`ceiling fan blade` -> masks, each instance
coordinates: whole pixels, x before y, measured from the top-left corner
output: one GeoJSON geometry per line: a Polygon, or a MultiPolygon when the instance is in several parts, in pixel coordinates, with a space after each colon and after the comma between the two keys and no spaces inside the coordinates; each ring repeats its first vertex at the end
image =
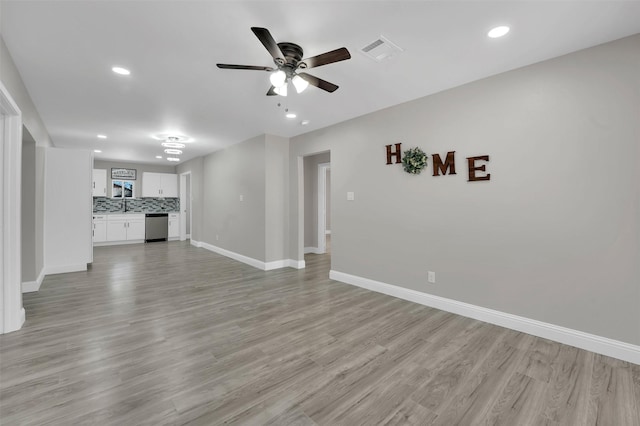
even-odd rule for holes
{"type": "Polygon", "coordinates": [[[274,69],[270,67],[260,66],[241,65],[227,64],[217,64],[217,67],[223,69],[249,70],[268,71],[274,71],[274,69]]]}
{"type": "Polygon", "coordinates": [[[266,94],[268,96],[277,96],[278,94],[274,91],[275,87],[273,86],[272,85],[266,94]]]}
{"type": "Polygon", "coordinates": [[[328,92],[333,92],[339,88],[339,86],[309,74],[305,73],[298,73],[299,76],[305,80],[310,84],[328,92]]]}
{"type": "Polygon", "coordinates": [[[351,57],[350,52],[345,48],[343,47],[326,53],[302,60],[307,66],[307,68],[319,67],[320,66],[332,63],[350,59],[351,57]]]}
{"type": "Polygon", "coordinates": [[[278,60],[278,63],[283,64],[285,63],[284,55],[276,42],[270,33],[266,28],[256,27],[251,27],[251,29],[256,36],[258,38],[274,59],[278,60]]]}

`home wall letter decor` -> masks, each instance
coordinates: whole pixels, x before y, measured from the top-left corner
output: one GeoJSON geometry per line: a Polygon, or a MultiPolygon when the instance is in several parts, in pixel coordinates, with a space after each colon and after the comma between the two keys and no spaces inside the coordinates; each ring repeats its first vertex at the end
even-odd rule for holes
{"type": "Polygon", "coordinates": [[[439,176],[441,172],[443,175],[447,175],[447,170],[449,170],[449,174],[456,175],[455,166],[455,159],[454,157],[455,151],[451,151],[447,153],[444,165],[439,154],[432,154],[433,168],[433,176],[439,176]]]}
{"type": "Polygon", "coordinates": [[[395,146],[395,152],[391,150],[392,145],[386,145],[387,161],[386,165],[392,164],[392,157],[395,156],[396,158],[395,164],[399,164],[402,162],[401,153],[401,143],[396,143],[395,146]]]}
{"type": "MultiPolygon", "coordinates": [[[[433,171],[432,176],[451,175],[456,175],[455,158],[455,151],[448,151],[443,162],[441,156],[437,153],[431,154],[433,165],[433,171]]],[[[486,164],[478,165],[476,163],[481,161],[488,162],[490,157],[486,155],[467,157],[468,171],[468,182],[479,181],[489,181],[491,178],[491,174],[486,172],[486,164]],[[484,172],[484,175],[477,172],[484,172]]],[[[395,156],[395,164],[403,163],[401,143],[396,143],[392,145],[386,145],[386,165],[394,164],[393,159],[395,156]]],[[[426,160],[419,168],[416,172],[410,166],[408,171],[406,163],[404,168],[408,173],[415,174],[419,174],[419,171],[426,167],[426,160]]],[[[425,160],[424,153],[418,148],[413,148],[405,152],[405,161],[413,150],[419,150],[425,160]]]]}

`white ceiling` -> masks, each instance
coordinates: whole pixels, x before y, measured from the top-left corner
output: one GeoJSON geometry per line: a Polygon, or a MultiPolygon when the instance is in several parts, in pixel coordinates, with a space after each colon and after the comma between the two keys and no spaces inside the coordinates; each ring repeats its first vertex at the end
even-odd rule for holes
{"type": "Polygon", "coordinates": [[[640,1],[586,1],[274,1],[2,1],[0,31],[56,147],[101,149],[98,159],[170,164],[154,158],[163,151],[152,135],[177,131],[193,138],[181,158],[182,162],[265,133],[290,137],[495,74],[640,32],[640,1]],[[292,94],[286,98],[264,96],[270,85],[266,72],[217,69],[215,63],[274,66],[269,54],[250,30],[252,26],[267,27],[278,42],[287,41],[302,45],[306,58],[344,46],[350,50],[353,59],[312,69],[307,72],[341,86],[332,95],[312,86],[300,95],[292,94]],[[403,48],[404,52],[380,64],[363,55],[359,50],[382,35],[403,48]],[[502,39],[487,39],[486,32],[495,25],[510,25],[511,32],[502,39]],[[131,76],[118,76],[110,70],[115,64],[131,69],[131,76]],[[294,120],[284,118],[285,107],[299,115],[294,120]],[[107,140],[96,139],[98,133],[109,135],[107,140]],[[304,118],[311,121],[306,127],[299,124],[304,118]]]}

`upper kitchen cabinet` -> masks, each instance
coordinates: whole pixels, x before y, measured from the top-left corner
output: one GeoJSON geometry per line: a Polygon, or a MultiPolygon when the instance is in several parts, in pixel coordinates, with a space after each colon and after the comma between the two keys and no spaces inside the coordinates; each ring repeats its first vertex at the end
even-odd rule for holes
{"type": "Polygon", "coordinates": [[[178,175],[165,173],[161,173],[143,172],[142,193],[142,197],[155,197],[178,198],[178,175]]]}
{"type": "Polygon", "coordinates": [[[92,193],[93,197],[106,197],[107,193],[107,169],[93,169],[92,176],[92,193]]]}

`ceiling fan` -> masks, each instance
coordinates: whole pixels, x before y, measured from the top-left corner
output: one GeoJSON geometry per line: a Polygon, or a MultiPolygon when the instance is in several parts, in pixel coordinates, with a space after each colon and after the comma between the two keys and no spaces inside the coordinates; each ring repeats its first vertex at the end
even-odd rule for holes
{"type": "Polygon", "coordinates": [[[344,47],[312,57],[303,59],[303,50],[299,45],[288,42],[277,43],[266,28],[252,27],[251,29],[272,56],[276,67],[224,64],[217,64],[217,68],[226,69],[267,71],[271,73],[270,78],[271,86],[267,93],[268,96],[280,95],[287,96],[287,86],[290,81],[298,93],[304,91],[310,84],[328,92],[334,92],[339,86],[304,72],[298,72],[308,68],[318,67],[352,58],[349,51],[344,47]]]}

